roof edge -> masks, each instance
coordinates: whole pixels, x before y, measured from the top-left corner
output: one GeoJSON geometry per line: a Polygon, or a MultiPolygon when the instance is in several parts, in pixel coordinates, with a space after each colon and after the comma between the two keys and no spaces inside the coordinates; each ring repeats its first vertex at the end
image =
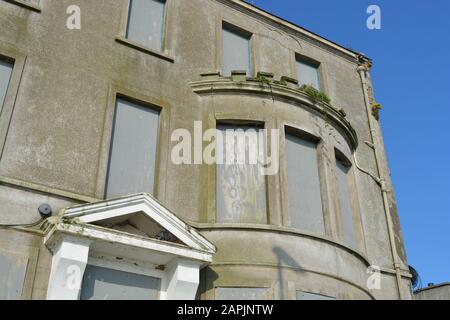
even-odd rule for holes
{"type": "Polygon", "coordinates": [[[439,288],[449,286],[450,288],[450,282],[445,282],[443,283],[437,284],[420,289],[415,292],[415,294],[421,293],[422,292],[439,288]]]}
{"type": "Polygon", "coordinates": [[[357,60],[363,60],[372,61],[372,59],[359,52],[354,51],[339,44],[307,29],[303,27],[285,19],[247,2],[244,0],[224,0],[237,5],[245,9],[253,12],[265,18],[270,20],[275,23],[279,24],[303,35],[311,39],[315,40],[332,48],[357,60]]]}
{"type": "MultiPolygon", "coordinates": [[[[137,194],[99,201],[99,202],[78,205],[66,208],[61,211],[58,216],[59,219],[81,219],[86,216],[93,215],[104,212],[110,212],[114,210],[124,210],[135,205],[144,204],[148,210],[155,212],[161,219],[159,220],[154,217],[148,216],[167,230],[172,233],[178,232],[184,236],[184,239],[180,238],[180,235],[175,234],[180,240],[185,242],[187,238],[191,245],[196,246],[211,253],[215,253],[217,249],[214,244],[207,239],[194,228],[163,205],[151,195],[147,193],[139,193],[137,194]],[[174,228],[168,228],[167,224],[174,228]]],[[[147,211],[144,212],[148,215],[147,211]]]]}

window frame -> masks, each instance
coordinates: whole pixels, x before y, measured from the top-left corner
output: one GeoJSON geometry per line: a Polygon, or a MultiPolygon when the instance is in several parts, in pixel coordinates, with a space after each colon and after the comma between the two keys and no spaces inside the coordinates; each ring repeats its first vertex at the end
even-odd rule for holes
{"type": "Polygon", "coordinates": [[[282,189],[285,188],[286,192],[284,204],[286,213],[284,216],[284,225],[302,232],[317,234],[319,236],[323,237],[329,235],[329,228],[327,227],[328,223],[326,207],[326,200],[325,196],[326,192],[326,185],[324,171],[323,150],[325,147],[324,141],[319,137],[299,128],[285,124],[283,126],[283,137],[284,171],[283,169],[284,174],[283,185],[282,189]],[[319,233],[315,231],[300,228],[293,226],[291,222],[292,216],[290,204],[290,193],[288,180],[289,178],[288,165],[287,148],[286,143],[288,135],[294,136],[302,140],[308,141],[316,144],[316,154],[318,174],[321,205],[323,221],[323,233],[319,233]]]}
{"type": "Polygon", "coordinates": [[[7,81],[6,88],[4,95],[4,98],[0,97],[0,116],[3,109],[3,105],[5,104],[6,98],[10,87],[11,79],[12,81],[13,72],[15,67],[15,63],[14,59],[4,58],[3,59],[0,55],[0,62],[4,63],[10,66],[10,72],[9,77],[7,81]]]}
{"type": "MultiPolygon", "coordinates": [[[[160,288],[158,292],[158,298],[155,300],[161,300],[161,296],[164,296],[167,292],[163,289],[167,287],[167,273],[163,271],[156,270],[151,268],[151,266],[145,267],[141,267],[136,264],[131,260],[118,260],[111,256],[105,256],[97,257],[94,253],[90,252],[86,266],[91,266],[114,270],[115,271],[124,272],[133,274],[146,276],[155,278],[160,280],[160,288]]],[[[83,290],[83,286],[81,286],[80,291],[80,297],[83,290]]],[[[84,276],[84,271],[83,274],[83,278],[80,283],[83,284],[84,276]]]]}
{"type": "MultiPolygon", "coordinates": [[[[170,27],[172,24],[170,18],[171,17],[170,12],[172,12],[173,0],[164,0],[165,4],[164,9],[164,17],[162,30],[161,49],[162,50],[158,50],[151,48],[132,40],[132,39],[127,38],[128,29],[130,12],[130,6],[131,0],[123,0],[122,15],[120,25],[119,33],[116,37],[116,42],[156,57],[160,58],[169,62],[174,63],[174,59],[173,54],[171,50],[171,36],[170,27]]],[[[155,1],[163,2],[159,0],[155,0],[155,1]]]]}
{"type": "Polygon", "coordinates": [[[0,115],[0,160],[2,158],[9,128],[19,91],[23,73],[24,73],[25,65],[27,57],[19,52],[11,50],[0,49],[0,59],[13,65],[11,75],[0,115]]]}
{"type": "MultiPolygon", "coordinates": [[[[214,166],[214,205],[214,223],[219,224],[245,224],[266,225],[270,224],[271,218],[270,220],[269,195],[269,186],[268,177],[264,175],[265,193],[266,223],[261,223],[253,222],[249,223],[233,222],[218,222],[217,191],[217,162],[214,166]]],[[[231,119],[223,118],[225,119],[215,120],[215,125],[216,131],[218,126],[223,125],[242,126],[242,127],[246,126],[250,128],[254,127],[262,130],[266,129],[266,123],[262,121],[254,120],[231,119]]],[[[265,140],[264,142],[267,149],[268,146],[267,138],[265,135],[265,140]]]]}
{"type": "MultiPolygon", "coordinates": [[[[104,199],[108,198],[108,188],[109,178],[111,166],[112,152],[114,141],[114,134],[116,126],[117,116],[117,111],[119,100],[131,103],[139,107],[151,110],[158,113],[158,128],[156,128],[156,132],[157,136],[156,138],[155,159],[153,177],[153,181],[151,181],[153,184],[153,195],[155,192],[155,186],[157,179],[156,177],[158,153],[159,144],[161,143],[160,138],[161,114],[162,108],[146,102],[142,102],[138,100],[131,98],[122,96],[119,93],[116,97],[116,104],[114,109],[114,113],[111,134],[110,144],[110,148],[107,172],[105,184],[105,192],[104,199]]],[[[125,194],[120,196],[125,196],[129,194],[125,194]]],[[[148,191],[142,190],[143,193],[148,191]]]]}
{"type": "Polygon", "coordinates": [[[299,76],[297,64],[300,62],[302,63],[310,66],[316,68],[318,81],[318,90],[322,92],[326,93],[325,83],[324,78],[325,80],[325,74],[323,64],[319,61],[299,53],[295,52],[294,54],[293,61],[293,72],[294,78],[298,80],[299,81],[299,85],[302,86],[299,76]]]}
{"type": "MultiPolygon", "coordinates": [[[[241,114],[214,112],[209,115],[208,122],[208,129],[217,129],[217,123],[233,123],[239,125],[252,124],[261,125],[265,129],[276,128],[274,120],[255,116],[253,113],[249,114],[245,113],[241,114]]],[[[203,223],[210,223],[216,225],[216,226],[221,225],[225,226],[230,225],[239,225],[239,223],[217,223],[216,216],[216,164],[212,165],[208,165],[204,176],[206,181],[204,182],[207,193],[207,197],[206,210],[203,210],[204,214],[200,216],[200,221],[203,223]]],[[[277,223],[278,218],[273,216],[272,212],[276,212],[277,195],[275,191],[278,178],[278,174],[274,176],[265,176],[266,180],[266,197],[267,219],[267,225],[277,223]]],[[[266,138],[266,148],[272,149],[270,140],[266,138]]],[[[261,224],[245,224],[248,225],[261,226],[261,224]]]]}
{"type": "Polygon", "coordinates": [[[355,173],[354,174],[355,167],[349,157],[342,151],[334,146],[334,157],[333,163],[334,181],[331,185],[334,187],[336,215],[338,238],[345,245],[353,249],[362,250],[365,246],[365,242],[363,232],[361,213],[359,203],[359,199],[356,186],[355,173]],[[339,162],[348,169],[347,175],[348,199],[350,205],[355,238],[355,247],[350,243],[345,240],[345,236],[341,204],[339,184],[337,169],[337,162],[339,162]]]}
{"type": "Polygon", "coordinates": [[[247,37],[249,42],[249,71],[246,77],[254,77],[256,73],[257,66],[256,61],[256,53],[257,49],[256,42],[256,34],[253,32],[237,24],[221,18],[218,18],[217,22],[216,31],[216,39],[217,37],[216,46],[217,50],[216,55],[216,69],[220,71],[221,75],[224,76],[223,68],[223,28],[227,29],[232,32],[234,32],[244,37],[247,37]]]}
{"type": "Polygon", "coordinates": [[[157,131],[157,145],[155,159],[154,186],[153,196],[164,203],[165,195],[165,185],[167,182],[167,169],[170,152],[170,145],[165,143],[170,137],[169,130],[171,107],[168,102],[130,89],[113,85],[109,91],[108,104],[105,111],[103,134],[101,145],[99,161],[99,168],[97,178],[97,183],[95,195],[97,199],[106,199],[106,187],[108,176],[108,170],[110,158],[110,153],[114,124],[116,105],[118,99],[124,99],[160,112],[159,125],[157,131]]]}

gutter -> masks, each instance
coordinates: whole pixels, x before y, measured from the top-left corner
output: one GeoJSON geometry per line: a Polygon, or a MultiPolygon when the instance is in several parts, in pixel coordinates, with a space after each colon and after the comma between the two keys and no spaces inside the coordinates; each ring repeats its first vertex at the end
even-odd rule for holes
{"type": "Polygon", "coordinates": [[[399,259],[398,258],[397,249],[396,245],[391,212],[389,205],[387,184],[382,172],[379,153],[378,140],[375,135],[376,135],[373,121],[372,109],[368,92],[369,92],[369,86],[367,78],[367,74],[370,70],[371,66],[371,61],[361,56],[360,59],[360,64],[357,70],[361,78],[362,85],[368,120],[371,139],[371,146],[374,151],[375,160],[379,177],[377,177],[365,170],[359,167],[356,161],[356,156],[354,151],[353,155],[357,168],[361,171],[371,176],[377,183],[380,187],[382,193],[383,203],[386,218],[391,251],[395,273],[399,299],[402,300],[404,299],[401,285],[402,277],[399,259]]]}

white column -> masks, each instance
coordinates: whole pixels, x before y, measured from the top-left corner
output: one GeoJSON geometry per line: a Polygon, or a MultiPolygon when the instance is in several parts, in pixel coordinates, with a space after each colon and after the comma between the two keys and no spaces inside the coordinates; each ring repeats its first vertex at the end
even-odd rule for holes
{"type": "Polygon", "coordinates": [[[80,295],[83,276],[87,264],[89,253],[90,240],[71,236],[62,236],[58,243],[57,243],[53,252],[52,266],[47,294],[47,300],[78,300],[80,295]]]}
{"type": "Polygon", "coordinates": [[[200,278],[199,274],[200,272],[201,262],[196,262],[183,259],[176,259],[171,263],[169,264],[167,272],[168,279],[167,280],[168,286],[167,284],[166,296],[167,300],[195,300],[200,278]]]}

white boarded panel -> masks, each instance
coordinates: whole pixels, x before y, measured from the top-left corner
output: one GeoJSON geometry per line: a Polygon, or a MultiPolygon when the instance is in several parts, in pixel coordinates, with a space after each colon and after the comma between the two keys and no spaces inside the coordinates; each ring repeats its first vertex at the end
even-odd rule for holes
{"type": "Polygon", "coordinates": [[[222,31],[222,35],[223,65],[223,76],[231,76],[231,71],[238,70],[243,70],[247,71],[247,75],[250,75],[251,72],[250,67],[250,38],[237,32],[236,32],[224,27],[222,31]]]}
{"type": "Polygon", "coordinates": [[[289,204],[292,227],[322,234],[324,233],[324,221],[321,194],[316,143],[302,139],[294,135],[286,133],[286,147],[287,169],[289,196],[289,204]]]}
{"type": "Polygon", "coordinates": [[[143,275],[130,273],[91,265],[87,265],[83,278],[81,294],[80,300],[158,300],[161,288],[161,279],[143,275]]]}
{"type": "Polygon", "coordinates": [[[161,52],[162,48],[164,24],[165,5],[165,1],[153,0],[130,0],[130,5],[127,32],[127,38],[144,46],[161,52]]]}
{"type": "Polygon", "coordinates": [[[112,138],[109,164],[107,182],[106,194],[108,198],[146,192],[153,194],[154,188],[155,167],[159,122],[159,112],[148,107],[139,105],[122,99],[117,99],[116,108],[112,138]]]}

